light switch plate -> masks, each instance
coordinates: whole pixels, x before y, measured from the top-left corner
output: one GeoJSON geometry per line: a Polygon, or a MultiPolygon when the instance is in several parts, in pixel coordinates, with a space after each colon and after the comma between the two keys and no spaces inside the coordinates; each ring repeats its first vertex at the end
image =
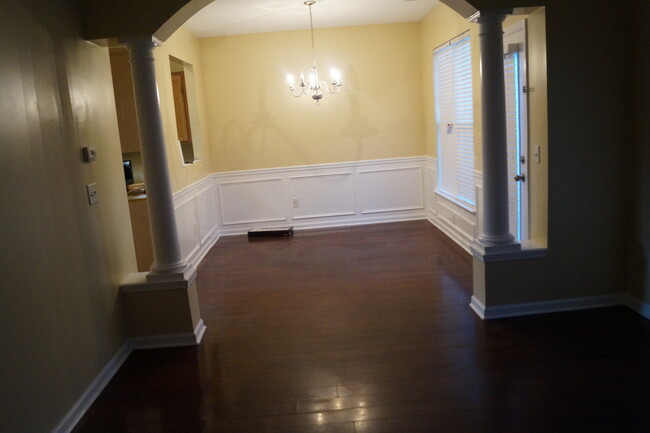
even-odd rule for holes
{"type": "Polygon", "coordinates": [[[98,199],[97,194],[96,185],[95,183],[91,183],[86,186],[87,190],[88,200],[90,205],[94,205],[98,203],[98,199]]]}
{"type": "Polygon", "coordinates": [[[539,145],[535,145],[534,147],[533,145],[533,158],[535,163],[539,164],[540,162],[540,147],[539,145]]]}

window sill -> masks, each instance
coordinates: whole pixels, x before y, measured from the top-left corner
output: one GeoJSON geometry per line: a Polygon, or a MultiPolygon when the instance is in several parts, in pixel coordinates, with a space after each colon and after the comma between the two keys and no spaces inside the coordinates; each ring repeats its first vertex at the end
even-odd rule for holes
{"type": "Polygon", "coordinates": [[[486,246],[476,242],[469,246],[473,256],[485,263],[507,261],[521,260],[542,258],[546,256],[547,252],[547,247],[530,240],[526,240],[519,244],[514,244],[495,246],[486,246]]]}
{"type": "Polygon", "coordinates": [[[439,190],[435,190],[434,193],[439,196],[453,203],[468,212],[475,215],[476,213],[476,207],[466,203],[459,200],[455,197],[443,191],[439,190]]]}
{"type": "Polygon", "coordinates": [[[199,162],[201,162],[204,160],[202,159],[194,159],[193,161],[189,162],[185,162],[185,160],[182,164],[182,168],[183,167],[191,166],[199,162]]]}

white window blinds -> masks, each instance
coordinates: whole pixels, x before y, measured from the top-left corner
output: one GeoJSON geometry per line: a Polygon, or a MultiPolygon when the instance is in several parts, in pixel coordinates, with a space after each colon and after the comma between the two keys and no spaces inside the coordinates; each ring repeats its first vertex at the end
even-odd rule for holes
{"type": "Polygon", "coordinates": [[[438,191],[464,207],[474,211],[475,203],[474,158],[474,131],[471,52],[470,38],[468,34],[464,34],[435,49],[433,59],[434,97],[438,137],[438,191]]]}

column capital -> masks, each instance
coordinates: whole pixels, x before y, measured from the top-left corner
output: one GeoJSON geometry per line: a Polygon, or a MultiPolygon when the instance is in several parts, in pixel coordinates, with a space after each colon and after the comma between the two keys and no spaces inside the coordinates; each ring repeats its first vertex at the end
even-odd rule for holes
{"type": "Polygon", "coordinates": [[[503,22],[506,16],[512,14],[513,10],[511,7],[506,9],[502,9],[482,10],[477,13],[471,17],[472,21],[478,22],[479,24],[487,22],[503,22]]]}
{"type": "Polygon", "coordinates": [[[118,42],[126,46],[135,47],[133,46],[149,47],[152,49],[156,48],[162,45],[162,41],[156,37],[152,35],[133,35],[135,36],[130,36],[118,38],[118,42]]]}

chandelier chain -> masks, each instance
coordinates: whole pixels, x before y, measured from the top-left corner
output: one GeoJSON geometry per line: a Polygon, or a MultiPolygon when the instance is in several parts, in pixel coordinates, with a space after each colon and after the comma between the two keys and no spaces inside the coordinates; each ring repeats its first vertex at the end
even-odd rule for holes
{"type": "Polygon", "coordinates": [[[308,3],[308,4],[310,20],[311,38],[312,50],[313,64],[314,70],[316,67],[315,43],[314,32],[313,24],[312,7],[313,3],[308,3]]]}

